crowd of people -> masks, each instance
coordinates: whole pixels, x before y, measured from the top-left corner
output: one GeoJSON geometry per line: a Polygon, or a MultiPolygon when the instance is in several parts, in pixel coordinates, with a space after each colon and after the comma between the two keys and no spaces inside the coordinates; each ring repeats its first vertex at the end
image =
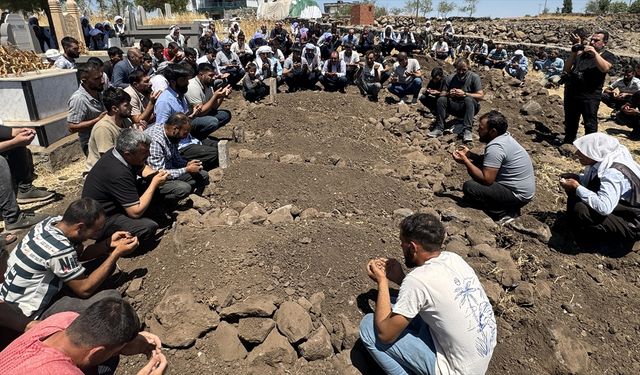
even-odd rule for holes
{"type": "MultiPolygon", "coordinates": [[[[368,27],[358,36],[353,29],[341,36],[335,27],[328,30],[293,23],[289,32],[280,21],[270,32],[265,26],[248,35],[237,22],[219,39],[213,22],[204,26],[196,48],[189,47],[178,26],[172,26],[162,45],[145,39],[125,52],[119,47],[108,48],[108,62],[92,57],[87,63],[78,64],[80,42],[67,36],[62,40],[63,53],[54,60],[56,68],[78,68],[81,85],[69,100],[68,129],[77,134],[86,160],[81,198],[72,202],[61,216],[41,217],[21,211],[18,204],[50,200],[56,193],[33,187],[33,166],[27,146],[35,138],[34,130],[0,126],[0,207],[6,230],[31,228],[10,254],[0,290],[0,325],[24,333],[0,353],[0,373],[35,373],[45,365],[54,373],[77,373],[99,369],[101,373],[114,373],[120,355],[146,354],[151,357],[142,374],[161,374],[167,365],[158,336],[141,331],[137,314],[118,292],[105,286],[120,257],[155,247],[172,212],[194,194],[201,194],[209,183],[208,171],[217,167],[225,147],[212,134],[231,120],[231,112],[222,108],[234,90],[242,90],[243,99],[255,101],[274,96],[284,84],[289,92],[316,88],[319,82],[326,91],[344,92],[351,83],[371,101],[377,101],[383,88],[407,105],[422,103],[435,118],[429,138],[457,132],[466,144],[473,141],[474,130],[485,147],[482,155],[471,152],[467,146],[460,146],[450,155],[471,177],[462,187],[464,204],[480,209],[502,226],[520,215],[521,209],[534,199],[536,184],[533,163],[527,151],[508,131],[508,119],[495,109],[485,112],[473,126],[484,96],[481,77],[471,70],[472,64],[496,68],[524,83],[530,64],[521,49],[510,56],[503,46],[480,40],[472,46],[463,41],[456,46],[454,27],[448,20],[439,35],[432,31],[430,21],[417,36],[407,28],[397,34],[389,25],[378,34],[368,27]],[[454,71],[448,75],[439,67],[424,75],[415,54],[423,48],[435,59],[452,59],[454,71]],[[448,116],[461,118],[461,126],[447,124],[448,116]]],[[[364,317],[359,328],[364,345],[386,373],[485,373],[496,344],[497,327],[492,307],[473,269],[458,255],[442,250],[445,232],[441,221],[429,214],[415,214],[403,219],[399,230],[405,266],[416,269],[406,275],[397,259],[377,258],[367,264],[368,275],[380,286],[375,313],[364,317]],[[397,300],[389,296],[389,280],[401,286],[397,300]]],[[[565,143],[573,143],[584,173],[559,175],[559,184],[566,192],[572,230],[600,239],[632,243],[640,238],[640,168],[624,145],[612,136],[597,132],[597,109],[601,101],[615,109],[615,118],[640,132],[640,82],[637,69],[626,67],[622,78],[603,89],[606,77],[617,58],[606,49],[609,34],[601,30],[589,35],[577,30],[572,36],[573,49],[565,62],[553,50],[532,60],[533,69],[544,71],[544,85],[565,84],[565,143]],[[576,138],[581,115],[585,125],[585,136],[576,138]]],[[[14,235],[4,235],[2,246],[18,241],[14,235]]]]}

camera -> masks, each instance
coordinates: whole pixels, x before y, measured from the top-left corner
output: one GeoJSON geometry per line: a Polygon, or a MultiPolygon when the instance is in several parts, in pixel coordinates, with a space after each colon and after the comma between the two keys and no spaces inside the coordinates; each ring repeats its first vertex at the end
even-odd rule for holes
{"type": "Polygon", "coordinates": [[[581,44],[576,44],[572,46],[571,51],[575,53],[576,52],[583,51],[585,49],[585,45],[581,44]]]}

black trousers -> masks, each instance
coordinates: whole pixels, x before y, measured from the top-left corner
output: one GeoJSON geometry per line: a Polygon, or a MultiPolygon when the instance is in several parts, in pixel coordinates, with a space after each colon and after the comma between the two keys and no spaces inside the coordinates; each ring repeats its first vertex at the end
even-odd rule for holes
{"type": "Polygon", "coordinates": [[[209,184],[209,177],[207,172],[204,169],[199,172],[194,174],[188,173],[181,174],[177,179],[170,180],[166,182],[158,188],[159,198],[166,202],[173,203],[177,202],[182,199],[187,197],[192,193],[197,192],[205,187],[209,184]]]}
{"type": "Polygon", "coordinates": [[[567,206],[567,213],[569,217],[572,228],[577,235],[601,240],[611,240],[626,243],[633,242],[640,239],[640,210],[622,204],[618,204],[612,213],[606,216],[598,213],[582,201],[575,194],[568,197],[567,206]]]}
{"type": "Polygon", "coordinates": [[[32,187],[32,183],[35,177],[33,161],[31,151],[26,147],[17,147],[2,153],[0,155],[7,160],[13,181],[13,186],[16,187],[18,192],[28,192],[32,187]]]}
{"type": "Polygon", "coordinates": [[[259,100],[267,96],[269,92],[269,88],[263,84],[259,85],[254,88],[246,90],[243,91],[244,98],[248,101],[250,102],[254,102],[259,100]]]}
{"type": "Polygon", "coordinates": [[[144,247],[146,245],[152,243],[155,239],[155,234],[159,226],[155,221],[149,218],[143,217],[137,219],[131,218],[124,214],[119,213],[108,216],[105,221],[105,225],[101,236],[99,236],[100,239],[109,238],[117,231],[127,231],[138,238],[140,245],[144,247]]]}
{"type": "Polygon", "coordinates": [[[600,96],[591,98],[582,96],[576,96],[575,93],[569,91],[565,91],[564,102],[565,126],[565,134],[563,143],[572,143],[576,139],[581,115],[584,122],[585,130],[585,134],[594,133],[598,131],[598,125],[597,114],[600,103],[600,96]]]}
{"type": "Polygon", "coordinates": [[[431,113],[435,116],[437,113],[437,105],[438,97],[428,94],[424,94],[419,97],[420,102],[426,107],[428,108],[431,113]]]}
{"type": "Polygon", "coordinates": [[[206,138],[201,141],[201,145],[192,144],[180,149],[180,155],[187,160],[198,160],[202,162],[203,168],[206,172],[219,166],[217,141],[209,138],[206,138]]]}
{"type": "Polygon", "coordinates": [[[601,101],[609,107],[614,109],[616,110],[620,110],[625,104],[630,102],[631,97],[628,97],[623,99],[614,97],[612,94],[603,92],[601,97],[601,101]]]}
{"type": "Polygon", "coordinates": [[[445,121],[449,114],[459,117],[463,117],[464,125],[464,129],[471,131],[473,123],[474,116],[479,112],[480,106],[477,100],[467,95],[463,100],[453,100],[448,97],[439,97],[437,100],[437,116],[436,127],[443,131],[445,121]]]}
{"type": "Polygon", "coordinates": [[[484,185],[472,180],[469,180],[463,184],[464,199],[467,204],[482,210],[494,220],[498,220],[506,215],[511,214],[518,213],[521,208],[529,202],[527,201],[522,201],[515,196],[511,190],[504,186],[496,182],[490,185],[484,185]]]}

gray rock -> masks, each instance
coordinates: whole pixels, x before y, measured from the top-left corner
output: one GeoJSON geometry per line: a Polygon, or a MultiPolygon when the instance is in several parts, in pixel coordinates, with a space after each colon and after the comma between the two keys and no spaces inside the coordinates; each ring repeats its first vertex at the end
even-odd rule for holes
{"type": "Polygon", "coordinates": [[[281,363],[291,365],[296,361],[297,355],[293,347],[289,343],[287,339],[279,333],[277,329],[272,329],[271,331],[263,343],[259,345],[250,352],[247,358],[247,362],[255,365],[258,364],[265,364],[271,366],[275,366],[281,363]]]}
{"type": "Polygon", "coordinates": [[[142,278],[137,278],[133,280],[132,280],[128,287],[126,291],[126,295],[133,298],[134,297],[141,293],[142,290],[143,280],[142,278]]]}
{"type": "Polygon", "coordinates": [[[334,331],[334,336],[332,336],[332,342],[334,346],[338,350],[345,350],[353,348],[353,347],[359,338],[359,327],[355,324],[350,321],[343,313],[338,316],[339,322],[333,325],[334,331]]]}
{"type": "Polygon", "coordinates": [[[550,330],[553,339],[552,342],[555,356],[559,363],[565,367],[566,373],[573,374],[583,374],[588,372],[590,366],[590,362],[588,349],[584,343],[573,337],[568,329],[564,327],[556,327],[550,330]]]}
{"type": "Polygon", "coordinates": [[[216,312],[211,310],[205,305],[197,303],[193,295],[190,291],[182,289],[169,289],[163,298],[155,308],[152,315],[145,322],[148,327],[150,332],[162,337],[163,345],[173,348],[185,348],[189,347],[195,343],[196,339],[204,333],[216,328],[220,322],[220,318],[216,312]]]}
{"type": "Polygon", "coordinates": [[[502,287],[497,283],[493,281],[484,279],[486,280],[481,280],[482,285],[485,292],[491,304],[495,307],[502,297],[504,291],[502,287]]]}
{"type": "Polygon", "coordinates": [[[432,160],[426,155],[421,151],[417,150],[404,155],[405,158],[414,163],[418,165],[427,165],[432,164],[432,160]]]}
{"type": "Polygon", "coordinates": [[[502,249],[498,249],[494,248],[487,244],[480,244],[473,247],[477,252],[489,260],[494,263],[503,262],[512,262],[510,252],[506,250],[502,249]]]}
{"type": "Polygon", "coordinates": [[[258,224],[262,223],[266,220],[268,216],[267,212],[261,205],[256,202],[251,202],[242,210],[239,217],[241,221],[247,223],[258,224]]]}
{"type": "Polygon", "coordinates": [[[529,115],[539,115],[543,113],[543,109],[541,105],[537,102],[533,100],[530,100],[521,107],[520,111],[522,114],[529,115]]]}
{"type": "Polygon", "coordinates": [[[307,208],[301,212],[299,216],[301,220],[305,220],[309,219],[316,218],[319,216],[319,212],[317,209],[313,208],[307,208]]]}
{"type": "Polygon", "coordinates": [[[284,223],[293,222],[294,220],[291,214],[291,205],[286,205],[275,210],[268,216],[267,221],[272,224],[284,223]]]}
{"type": "Polygon", "coordinates": [[[191,199],[193,203],[193,208],[197,210],[199,213],[203,214],[211,209],[212,205],[211,201],[196,194],[191,194],[188,199],[191,199]]]}
{"type": "Polygon", "coordinates": [[[276,313],[274,318],[276,322],[279,331],[284,335],[285,335],[290,343],[296,343],[307,338],[312,329],[312,323],[311,318],[302,306],[292,301],[285,301],[280,307],[276,313]]]}
{"type": "Polygon", "coordinates": [[[322,301],[323,303],[325,299],[325,295],[324,292],[316,292],[310,297],[309,301],[311,304],[311,308],[308,310],[312,313],[316,315],[321,315],[322,307],[321,309],[322,301]]]}
{"type": "Polygon", "coordinates": [[[467,245],[463,242],[458,240],[452,240],[446,244],[445,249],[447,251],[455,253],[463,257],[465,257],[468,255],[469,249],[467,245]]]}
{"type": "Polygon", "coordinates": [[[278,297],[271,295],[255,295],[249,297],[245,300],[222,309],[220,315],[223,319],[249,317],[271,317],[276,310],[276,305],[279,301],[278,297]]]}
{"type": "Polygon", "coordinates": [[[561,155],[562,155],[566,157],[572,158],[575,153],[576,149],[572,144],[562,144],[558,149],[561,155]]]}
{"type": "Polygon", "coordinates": [[[495,246],[496,242],[495,237],[492,233],[487,230],[481,229],[476,226],[468,226],[465,232],[468,239],[471,245],[474,246],[480,244],[487,244],[491,246],[495,246]]]}
{"type": "Polygon", "coordinates": [[[217,169],[210,170],[208,173],[210,182],[214,183],[219,182],[223,179],[224,175],[224,170],[221,168],[215,168],[217,169]]]}
{"type": "Polygon", "coordinates": [[[404,219],[404,218],[413,214],[413,212],[411,209],[405,208],[401,208],[393,211],[393,214],[394,218],[399,219],[404,219]]]}
{"type": "Polygon", "coordinates": [[[275,321],[269,318],[251,318],[240,319],[238,326],[238,333],[241,339],[248,343],[261,344],[276,325],[275,321]]]}
{"type": "Polygon", "coordinates": [[[294,164],[299,164],[304,163],[304,159],[299,155],[289,154],[287,154],[279,157],[279,162],[283,163],[294,164]]]}
{"type": "Polygon", "coordinates": [[[524,282],[520,284],[514,289],[513,293],[514,301],[518,306],[527,307],[533,307],[535,300],[534,292],[534,288],[532,284],[524,282]]]}
{"type": "Polygon", "coordinates": [[[232,362],[244,359],[247,355],[247,351],[238,337],[238,331],[235,327],[228,323],[223,321],[219,325],[213,335],[213,338],[216,343],[219,358],[226,362],[232,362]]]}
{"type": "Polygon", "coordinates": [[[517,218],[508,224],[511,228],[522,233],[529,235],[538,239],[544,243],[547,243],[550,239],[552,235],[550,228],[545,224],[539,221],[534,217],[530,215],[524,215],[517,218]]]}
{"type": "Polygon", "coordinates": [[[316,331],[312,333],[308,340],[299,346],[299,352],[306,360],[311,361],[327,358],[334,354],[329,334],[324,326],[321,325],[316,331]]]}

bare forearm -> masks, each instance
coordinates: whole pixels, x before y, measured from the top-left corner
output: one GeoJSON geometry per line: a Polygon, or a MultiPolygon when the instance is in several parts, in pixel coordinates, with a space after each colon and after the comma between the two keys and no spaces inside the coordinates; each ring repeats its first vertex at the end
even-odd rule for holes
{"type": "Polygon", "coordinates": [[[384,279],[378,283],[378,295],[376,303],[376,307],[374,315],[374,319],[376,327],[380,332],[381,324],[391,313],[391,303],[388,282],[388,280],[384,279]]]}
{"type": "Polygon", "coordinates": [[[102,283],[112,274],[119,257],[112,252],[101,265],[86,278],[79,280],[73,280],[68,282],[69,286],[75,294],[82,298],[88,298],[93,295],[102,283]]]}
{"type": "Polygon", "coordinates": [[[97,242],[91,245],[86,247],[79,256],[79,261],[85,261],[90,260],[109,253],[110,249],[110,238],[107,238],[102,241],[97,242]]]}
{"type": "Polygon", "coordinates": [[[0,152],[4,152],[12,149],[17,147],[15,138],[13,138],[8,140],[2,141],[0,143],[0,152]]]}
{"type": "Polygon", "coordinates": [[[92,128],[99,120],[99,118],[89,120],[78,123],[68,123],[68,127],[69,131],[73,133],[92,128]]]}
{"type": "Polygon", "coordinates": [[[465,164],[466,167],[469,174],[472,178],[475,181],[480,183],[485,184],[485,178],[482,169],[481,169],[474,164],[473,163],[470,159],[466,159],[465,164]]]}
{"type": "Polygon", "coordinates": [[[149,122],[152,117],[154,113],[154,105],[151,103],[149,103],[143,112],[139,115],[137,120],[135,121],[137,122],[144,121],[149,122]]]}
{"type": "Polygon", "coordinates": [[[200,116],[205,115],[210,111],[213,110],[217,109],[221,101],[218,95],[214,94],[206,103],[204,103],[202,107],[200,112],[200,116]]]}

